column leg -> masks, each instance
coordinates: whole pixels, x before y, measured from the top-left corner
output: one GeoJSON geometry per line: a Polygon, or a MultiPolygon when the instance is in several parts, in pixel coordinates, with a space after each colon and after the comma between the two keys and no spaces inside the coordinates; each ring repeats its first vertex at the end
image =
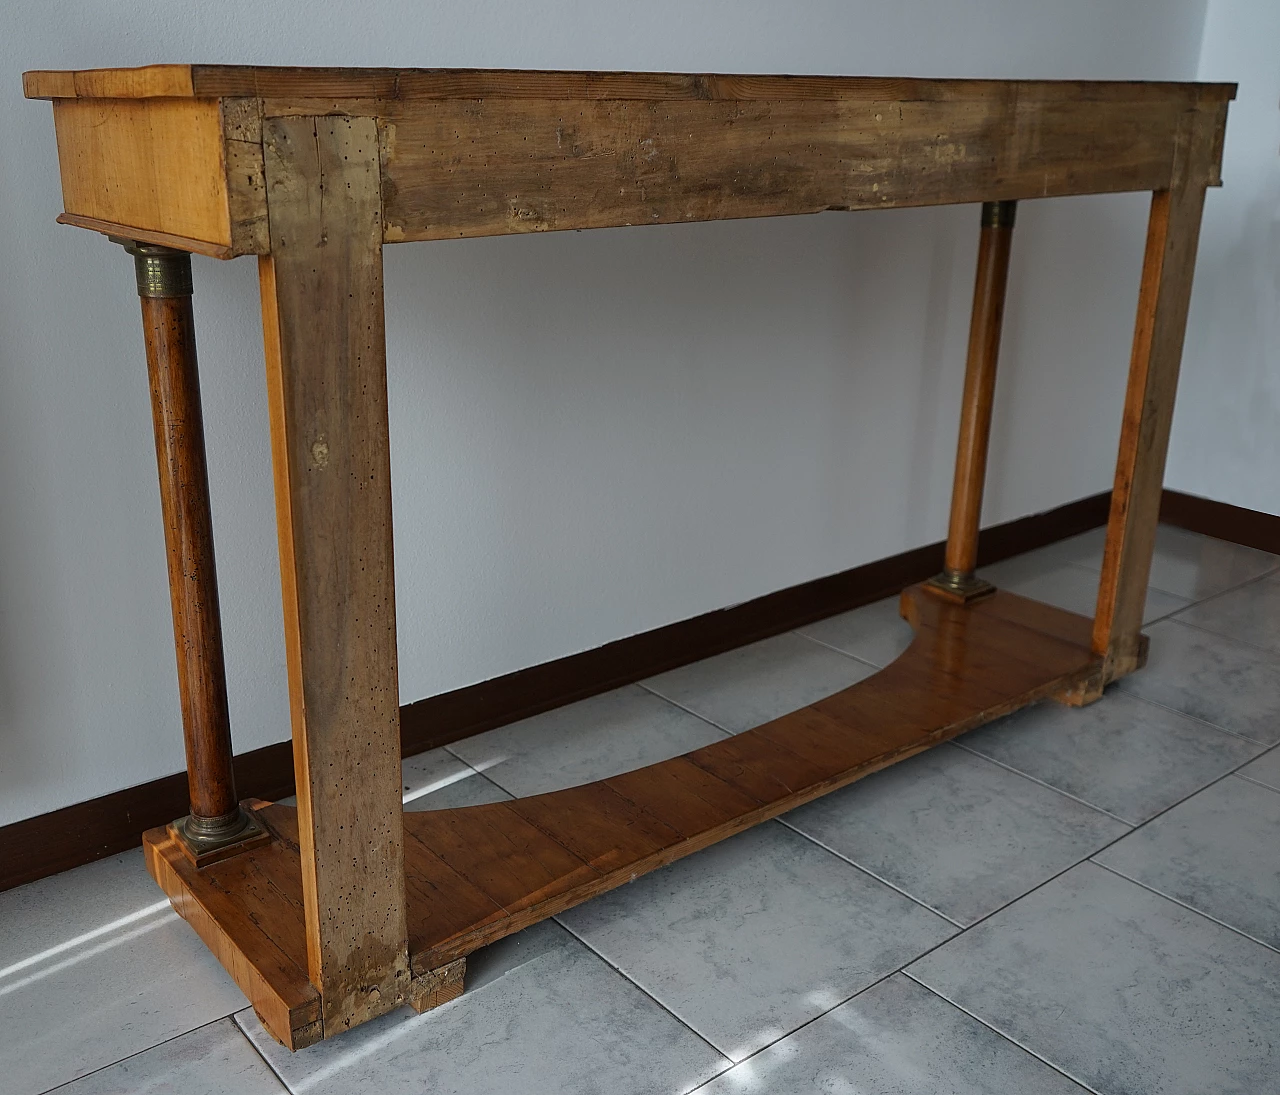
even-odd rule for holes
{"type": "Polygon", "coordinates": [[[1169,437],[1205,192],[1204,170],[1198,170],[1194,157],[1211,155],[1212,131],[1207,128],[1188,142],[1172,188],[1153,193],[1131,362],[1093,636],[1093,651],[1104,659],[1102,684],[1134,671],[1146,661],[1146,643],[1141,631],[1169,437]],[[1180,175],[1193,181],[1181,183],[1180,175]]]}
{"type": "Polygon", "coordinates": [[[991,424],[995,383],[1016,202],[1010,201],[983,203],[979,248],[947,546],[944,571],[929,582],[935,591],[957,601],[967,602],[995,591],[993,586],[976,576],[977,548],[991,424]]]}
{"type": "Polygon", "coordinates": [[[238,805],[235,788],[201,405],[194,334],[190,255],[160,246],[122,241],[134,257],[146,346],[170,588],[191,812],[172,826],[182,848],[199,867],[267,839],[264,829],[238,805]]]}
{"type": "Polygon", "coordinates": [[[262,124],[272,253],[259,260],[293,736],[309,978],[320,992],[325,1037],[398,1006],[410,989],[407,947],[391,502],[381,251],[382,229],[377,131],[374,118],[272,117],[262,124]]]}

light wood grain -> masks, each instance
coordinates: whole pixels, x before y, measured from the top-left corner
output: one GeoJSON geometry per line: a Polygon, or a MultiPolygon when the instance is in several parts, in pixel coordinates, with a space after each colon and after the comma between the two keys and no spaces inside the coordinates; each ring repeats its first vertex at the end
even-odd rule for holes
{"type": "Polygon", "coordinates": [[[217,102],[177,99],[141,100],[59,100],[53,104],[65,213],[105,223],[187,238],[230,249],[232,240],[220,113],[217,102]]]}
{"type": "Polygon", "coordinates": [[[1218,134],[1221,119],[1208,111],[1185,114],[1174,150],[1171,186],[1156,192],[1152,199],[1134,339],[1092,644],[1094,652],[1105,657],[1104,681],[1136,670],[1146,657],[1141,632],[1180,363],[1191,293],[1208,166],[1220,152],[1218,134]]]}
{"type": "Polygon", "coordinates": [[[397,667],[376,133],[373,120],[338,118],[269,119],[263,126],[271,251],[260,267],[299,816],[309,973],[322,996],[325,1036],[398,1005],[408,989],[400,787],[397,667]]]}

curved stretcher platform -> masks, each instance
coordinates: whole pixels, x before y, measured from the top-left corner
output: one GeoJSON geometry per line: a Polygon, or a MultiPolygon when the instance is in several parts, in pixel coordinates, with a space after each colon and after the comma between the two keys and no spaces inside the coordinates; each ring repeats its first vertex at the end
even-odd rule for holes
{"type": "MultiPolygon", "coordinates": [[[[408,933],[414,988],[410,1002],[421,1010],[461,993],[465,955],[489,943],[968,730],[1046,697],[1072,699],[1101,686],[1102,661],[1091,652],[1089,619],[1002,591],[967,605],[956,604],[916,586],[904,591],[901,610],[916,632],[912,644],[892,665],[847,689],[761,726],[678,757],[593,783],[509,802],[404,814],[408,933]]],[[[294,1050],[321,1039],[320,997],[308,978],[296,809],[278,804],[252,803],[271,835],[271,843],[197,870],[165,829],[153,829],[144,838],[149,868],[178,909],[225,964],[274,1036],[294,1050]]]]}

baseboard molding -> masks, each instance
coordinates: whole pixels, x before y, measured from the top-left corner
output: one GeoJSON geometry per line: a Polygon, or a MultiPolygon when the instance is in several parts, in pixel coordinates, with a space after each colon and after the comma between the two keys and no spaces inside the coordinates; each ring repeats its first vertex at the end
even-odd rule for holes
{"type": "Polygon", "coordinates": [[[1280,516],[1243,508],[1176,491],[1165,489],[1161,499],[1160,520],[1166,523],[1231,542],[1280,555],[1280,516]]]}
{"type": "MultiPolygon", "coordinates": [[[[611,643],[401,707],[402,749],[405,756],[433,748],[878,600],[941,570],[945,545],[939,542],[611,643]]],[[[142,832],[187,812],[186,774],[181,772],[0,828],[0,891],[138,846],[142,832]]],[[[986,529],[980,536],[979,565],[987,565],[1106,524],[1111,494],[1104,492],[1040,513],[986,529]]],[[[282,741],[235,757],[236,785],[242,797],[281,798],[293,793],[292,744],[282,741]]]]}

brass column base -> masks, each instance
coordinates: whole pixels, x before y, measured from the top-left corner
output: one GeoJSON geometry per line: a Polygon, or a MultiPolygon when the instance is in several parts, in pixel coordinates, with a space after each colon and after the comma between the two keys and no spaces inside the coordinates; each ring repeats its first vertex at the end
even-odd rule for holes
{"type": "Polygon", "coordinates": [[[198,868],[221,861],[269,841],[271,835],[252,812],[241,806],[234,812],[221,818],[207,819],[189,815],[170,824],[167,829],[189,860],[198,868]]]}
{"type": "Polygon", "coordinates": [[[945,570],[925,583],[930,592],[956,603],[966,604],[992,594],[997,590],[994,585],[971,572],[962,572],[945,570]]]}

